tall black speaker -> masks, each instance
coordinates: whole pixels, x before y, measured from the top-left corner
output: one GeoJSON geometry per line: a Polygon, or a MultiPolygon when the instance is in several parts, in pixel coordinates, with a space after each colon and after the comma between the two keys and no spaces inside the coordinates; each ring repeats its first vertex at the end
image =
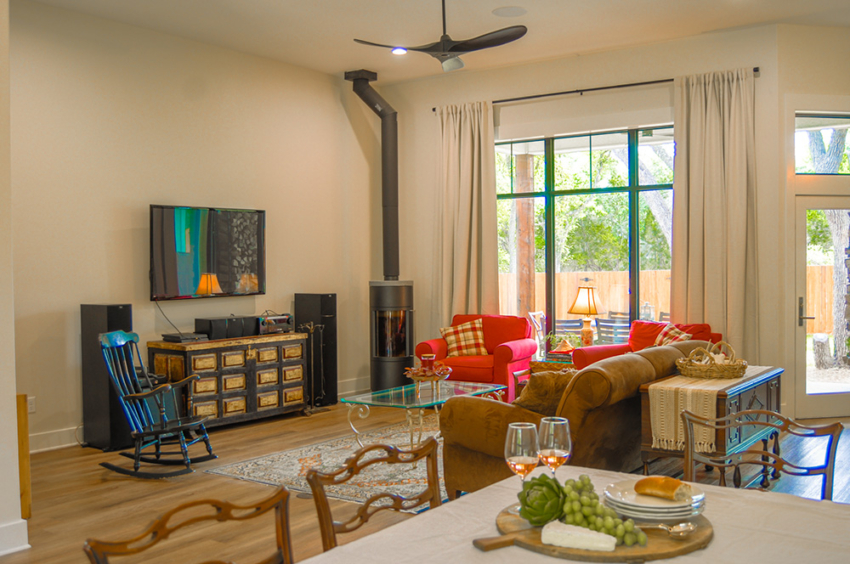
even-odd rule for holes
{"type": "Polygon", "coordinates": [[[84,437],[86,446],[96,447],[106,451],[126,448],[133,445],[129,426],[124,415],[117,395],[110,381],[98,338],[99,334],[117,330],[132,331],[132,309],[130,304],[102,305],[94,305],[82,304],[81,309],[81,335],[84,437]]]}
{"type": "Polygon", "coordinates": [[[338,402],[337,349],[337,317],[336,294],[294,294],[294,331],[308,334],[307,349],[305,353],[309,377],[313,379],[307,382],[307,394],[314,394],[313,398],[307,398],[307,403],[316,406],[334,405],[338,402]],[[304,326],[312,322],[314,329],[312,336],[304,326]]]}

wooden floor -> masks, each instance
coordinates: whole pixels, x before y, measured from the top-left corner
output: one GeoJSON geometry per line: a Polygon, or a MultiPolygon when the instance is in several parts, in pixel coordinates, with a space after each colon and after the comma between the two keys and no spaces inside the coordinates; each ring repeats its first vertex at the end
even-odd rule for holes
{"type": "MultiPolygon", "coordinates": [[[[195,473],[166,480],[141,480],[119,475],[99,467],[101,461],[131,466],[132,461],[115,453],[103,453],[97,449],[74,447],[32,455],[33,497],[33,515],[28,524],[31,549],[0,558],[0,564],[41,564],[82,563],[87,561],[81,549],[85,539],[122,540],[139,533],[164,511],[188,500],[215,498],[239,502],[258,500],[274,491],[268,486],[206,473],[205,469],[344,436],[351,433],[347,420],[347,409],[339,404],[327,412],[307,416],[291,415],[264,422],[240,425],[211,431],[211,439],[219,460],[197,465],[195,473]]],[[[218,559],[251,562],[269,554],[274,541],[271,519],[261,518],[233,526],[226,524],[192,527],[175,542],[162,542],[164,549],[157,554],[146,553],[144,558],[123,558],[118,562],[186,562],[218,559]],[[176,544],[182,549],[171,553],[176,544]]],[[[290,520],[296,561],[301,561],[322,551],[316,515],[312,498],[290,497],[290,520]]],[[[835,501],[850,503],[850,431],[845,431],[840,444],[835,485],[835,501]]],[[[374,408],[369,418],[359,422],[359,427],[366,431],[403,421],[405,416],[401,410],[374,408]]],[[[383,512],[361,530],[339,540],[346,542],[411,517],[407,514],[383,512]]],[[[778,490],[810,496],[819,485],[780,481],[778,490]]],[[[653,471],[676,472],[676,461],[656,465],[653,471]]],[[[353,504],[334,502],[336,511],[351,511],[353,504]]],[[[783,452],[789,455],[794,446],[783,442],[783,452]]],[[[717,481],[710,475],[705,475],[706,482],[717,481]]]]}
{"type": "MultiPolygon", "coordinates": [[[[218,460],[197,464],[195,473],[164,480],[142,480],[117,474],[98,466],[103,460],[132,468],[132,461],[115,453],[104,453],[97,449],[74,447],[32,455],[33,515],[28,524],[31,549],[0,558],[0,564],[41,564],[82,563],[88,561],[82,550],[83,542],[90,537],[105,540],[124,540],[138,534],[163,512],[186,501],[207,498],[224,499],[235,502],[254,501],[270,495],[274,490],[269,486],[206,473],[205,469],[350,435],[346,408],[339,404],[328,411],[310,416],[288,415],[270,421],[234,426],[209,432],[218,460]]],[[[212,559],[232,559],[237,562],[252,562],[270,554],[274,544],[272,519],[257,518],[231,527],[229,523],[189,528],[176,544],[190,546],[191,557],[166,553],[159,559],[147,552],[145,559],[121,558],[118,562],[199,562],[212,559]]],[[[292,494],[289,507],[296,562],[322,552],[313,498],[300,498],[292,494]]],[[[387,408],[373,408],[368,419],[358,421],[358,430],[366,431],[404,421],[404,411],[387,408]]],[[[384,511],[359,531],[340,538],[342,544],[411,516],[384,511]]],[[[336,510],[350,510],[355,504],[336,502],[336,510]]],[[[161,546],[173,548],[173,543],[163,542],[161,546]]]]}

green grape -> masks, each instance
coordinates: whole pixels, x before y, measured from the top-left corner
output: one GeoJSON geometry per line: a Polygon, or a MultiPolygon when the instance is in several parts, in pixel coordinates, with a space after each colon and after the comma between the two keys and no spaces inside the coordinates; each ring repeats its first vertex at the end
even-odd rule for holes
{"type": "Polygon", "coordinates": [[[583,495],[579,500],[582,506],[589,506],[591,505],[591,501],[589,497],[583,495]]]}
{"type": "Polygon", "coordinates": [[[634,531],[634,521],[631,519],[629,519],[624,522],[624,526],[625,532],[630,533],[634,531]]]}
{"type": "Polygon", "coordinates": [[[590,478],[587,474],[583,474],[579,476],[579,480],[582,484],[587,485],[591,485],[592,488],[592,486],[590,478]]]}
{"type": "Polygon", "coordinates": [[[576,486],[576,481],[573,479],[568,479],[565,483],[565,487],[575,488],[576,486]]]}
{"type": "Polygon", "coordinates": [[[566,515],[565,519],[565,523],[569,525],[574,525],[575,523],[575,515],[572,513],[570,513],[566,515]]]}
{"type": "Polygon", "coordinates": [[[637,541],[640,546],[646,546],[647,542],[647,536],[642,530],[638,529],[637,536],[637,541]]]}
{"type": "Polygon", "coordinates": [[[614,529],[615,525],[614,526],[614,521],[610,516],[606,516],[603,521],[606,529],[614,529]]]}
{"type": "Polygon", "coordinates": [[[573,513],[572,508],[572,504],[573,503],[568,500],[564,503],[564,507],[563,505],[565,515],[569,515],[573,513]]]}
{"type": "Polygon", "coordinates": [[[591,523],[588,528],[591,530],[596,531],[597,531],[597,528],[595,523],[591,523]]]}
{"type": "Polygon", "coordinates": [[[622,538],[624,535],[626,531],[623,523],[619,523],[621,524],[616,525],[615,532],[617,537],[622,538]]]}
{"type": "Polygon", "coordinates": [[[594,508],[594,511],[595,515],[599,516],[603,516],[604,514],[604,509],[606,509],[602,505],[597,503],[594,508]]]}
{"type": "Polygon", "coordinates": [[[623,545],[624,541],[624,540],[623,536],[620,536],[616,537],[616,545],[618,546],[623,545]]]}
{"type": "Polygon", "coordinates": [[[633,546],[637,540],[637,538],[636,534],[632,532],[629,532],[625,534],[624,538],[624,542],[626,546],[633,546]]]}
{"type": "Polygon", "coordinates": [[[569,499],[574,501],[578,501],[580,498],[580,493],[574,490],[569,494],[569,499]]]}
{"type": "Polygon", "coordinates": [[[564,492],[568,497],[574,490],[571,486],[565,486],[562,488],[564,492]]]}
{"type": "Polygon", "coordinates": [[[604,526],[604,519],[601,517],[597,516],[595,519],[595,523],[597,527],[597,529],[602,530],[604,526]]]}
{"type": "Polygon", "coordinates": [[[581,512],[585,517],[589,517],[594,514],[593,513],[593,509],[589,506],[585,506],[581,508],[581,512]]]}
{"type": "Polygon", "coordinates": [[[615,517],[614,520],[615,526],[618,526],[623,524],[623,520],[618,517],[615,517]]]}
{"type": "Polygon", "coordinates": [[[581,511],[582,507],[581,503],[577,500],[573,500],[572,503],[573,512],[578,513],[581,511]]]}
{"type": "Polygon", "coordinates": [[[599,498],[598,494],[592,491],[589,494],[590,499],[594,501],[597,501],[599,498]]]}

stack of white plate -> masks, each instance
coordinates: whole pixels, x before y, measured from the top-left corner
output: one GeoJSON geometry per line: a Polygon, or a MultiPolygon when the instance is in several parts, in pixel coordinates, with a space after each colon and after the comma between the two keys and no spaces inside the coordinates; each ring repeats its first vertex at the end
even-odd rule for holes
{"type": "Polygon", "coordinates": [[[698,486],[691,484],[693,495],[691,499],[683,501],[673,501],[657,497],[638,494],[634,491],[634,485],[640,478],[610,484],[605,487],[603,496],[606,504],[624,517],[643,520],[658,521],[675,521],[689,518],[698,515],[703,512],[705,501],[705,494],[698,486]]]}

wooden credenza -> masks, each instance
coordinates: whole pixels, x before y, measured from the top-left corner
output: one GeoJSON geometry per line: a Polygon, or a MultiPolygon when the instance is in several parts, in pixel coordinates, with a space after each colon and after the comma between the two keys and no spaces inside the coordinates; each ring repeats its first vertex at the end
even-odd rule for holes
{"type": "Polygon", "coordinates": [[[208,417],[208,427],[256,419],[305,409],[305,351],[306,335],[299,332],[187,343],[156,341],[148,342],[148,368],[158,375],[168,377],[170,381],[179,381],[189,376],[198,375],[199,379],[184,389],[188,414],[208,417]]]}
{"type": "MultiPolygon", "coordinates": [[[[779,412],[780,406],[781,376],[785,369],[763,366],[764,370],[744,379],[730,379],[728,386],[717,392],[716,417],[719,418],[745,410],[758,409],[779,412]]],[[[660,379],[640,386],[641,404],[641,456],[645,474],[648,473],[648,463],[654,459],[664,457],[684,457],[683,451],[662,450],[652,448],[652,431],[650,409],[649,388],[652,384],[664,380],[660,379]]],[[[738,429],[731,432],[718,431],[715,439],[716,449],[710,456],[723,457],[744,451],[760,440],[766,440],[770,434],[769,430],[743,436],[738,429]]]]}

